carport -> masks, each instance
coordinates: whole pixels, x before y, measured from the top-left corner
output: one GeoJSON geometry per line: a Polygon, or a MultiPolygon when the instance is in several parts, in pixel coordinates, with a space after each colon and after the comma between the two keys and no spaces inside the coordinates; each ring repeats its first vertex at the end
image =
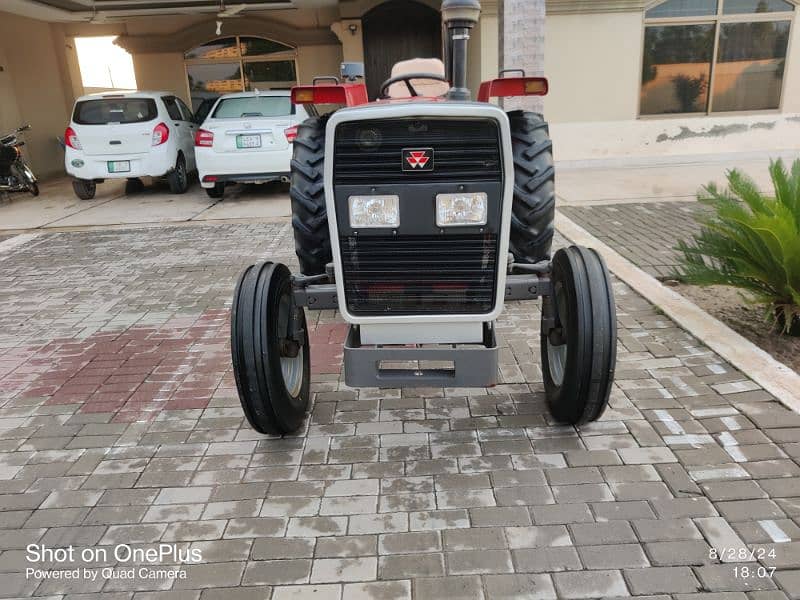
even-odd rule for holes
{"type": "MultiPolygon", "coordinates": [[[[0,11],[0,130],[10,129],[25,120],[34,126],[28,137],[28,152],[33,168],[43,179],[63,173],[61,150],[58,143],[76,96],[105,89],[84,87],[76,49],[76,37],[117,36],[115,43],[131,54],[138,89],[170,91],[198,110],[204,99],[228,92],[252,89],[287,88],[296,83],[306,83],[319,74],[338,74],[341,61],[366,62],[367,82],[372,93],[396,61],[417,56],[440,56],[439,0],[241,0],[234,2],[222,0],[6,0],[0,11]]],[[[498,2],[485,0],[482,24],[475,30],[470,75],[472,85],[497,73],[498,2]]]]}

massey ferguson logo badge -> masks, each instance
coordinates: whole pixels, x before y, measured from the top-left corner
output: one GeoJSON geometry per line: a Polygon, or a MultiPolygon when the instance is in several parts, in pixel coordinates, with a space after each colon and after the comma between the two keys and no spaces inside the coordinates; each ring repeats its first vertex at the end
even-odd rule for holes
{"type": "Polygon", "coordinates": [[[434,171],[434,152],[432,148],[422,148],[420,149],[402,149],[402,167],[404,171],[434,171]]]}

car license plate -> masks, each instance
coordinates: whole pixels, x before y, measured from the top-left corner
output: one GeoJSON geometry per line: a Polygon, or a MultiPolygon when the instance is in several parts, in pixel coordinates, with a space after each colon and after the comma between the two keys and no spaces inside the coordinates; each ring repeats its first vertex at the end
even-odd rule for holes
{"type": "Polygon", "coordinates": [[[115,173],[130,172],[130,161],[108,161],[108,173],[115,173]]]}
{"type": "Polygon", "coordinates": [[[236,145],[238,149],[258,148],[262,147],[261,136],[256,134],[257,135],[237,135],[236,141],[236,145]]]}

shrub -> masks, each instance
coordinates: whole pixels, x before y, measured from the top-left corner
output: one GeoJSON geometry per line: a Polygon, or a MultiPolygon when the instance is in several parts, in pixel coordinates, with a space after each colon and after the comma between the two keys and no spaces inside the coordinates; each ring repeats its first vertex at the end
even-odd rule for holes
{"type": "Polygon", "coordinates": [[[763,195],[751,179],[737,170],[732,170],[727,173],[728,189],[719,190],[713,182],[701,190],[698,200],[714,209],[709,215],[700,217],[701,230],[689,244],[681,240],[676,248],[682,255],[682,267],[678,275],[686,282],[701,285],[730,285],[749,292],[757,303],[765,305],[767,316],[785,333],[800,335],[800,160],[796,160],[788,173],[782,161],[771,161],[770,171],[775,193],[774,197],[763,195]]]}

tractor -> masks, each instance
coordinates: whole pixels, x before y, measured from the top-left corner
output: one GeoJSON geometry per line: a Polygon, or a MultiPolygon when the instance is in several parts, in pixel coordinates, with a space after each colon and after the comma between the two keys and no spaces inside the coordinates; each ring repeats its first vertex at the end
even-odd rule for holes
{"type": "Polygon", "coordinates": [[[495,80],[482,83],[475,102],[467,88],[467,44],[481,11],[479,0],[443,0],[444,61],[425,59],[398,63],[372,103],[355,64],[343,64],[343,78],[321,77],[292,89],[293,102],[344,106],[328,115],[310,118],[297,127],[291,166],[292,226],[301,273],[293,274],[285,264],[266,261],[247,267],[236,284],[231,313],[231,352],[237,389],[247,421],[257,432],[282,435],[298,431],[310,406],[310,344],[304,309],[336,309],[349,326],[343,350],[345,384],[350,387],[492,387],[498,382],[498,349],[495,323],[508,300],[542,299],[540,349],[547,407],[555,422],[578,425],[599,419],[608,403],[616,361],[616,316],[611,279],[598,252],[574,245],[552,252],[555,204],[553,155],[548,126],[541,114],[517,110],[508,113],[490,101],[494,98],[547,94],[548,80],[514,71],[502,71],[495,80]]]}

